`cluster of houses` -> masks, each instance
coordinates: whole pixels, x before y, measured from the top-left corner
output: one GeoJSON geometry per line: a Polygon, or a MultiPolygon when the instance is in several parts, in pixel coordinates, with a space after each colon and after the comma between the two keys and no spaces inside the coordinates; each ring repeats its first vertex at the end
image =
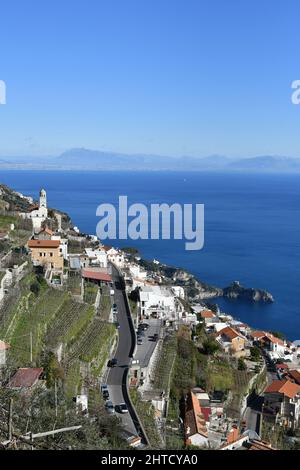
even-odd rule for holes
{"type": "MultiPolygon", "coordinates": [[[[200,305],[195,305],[194,309],[205,326],[206,332],[214,337],[223,352],[235,358],[243,358],[247,359],[250,355],[250,348],[257,345],[265,358],[275,369],[278,377],[273,381],[274,374],[272,374],[268,384],[263,393],[263,405],[262,410],[263,418],[272,423],[281,425],[286,429],[296,430],[300,424],[300,345],[297,341],[293,343],[280,338],[269,332],[251,330],[249,326],[232,318],[231,316],[210,310],[200,305]]],[[[186,443],[202,447],[218,448],[222,450],[233,450],[243,448],[258,450],[271,450],[271,446],[261,441],[260,437],[252,431],[241,431],[237,425],[227,418],[221,405],[216,405],[203,390],[194,389],[187,395],[184,427],[186,443]]],[[[249,360],[246,365],[252,364],[249,360]]]]}
{"type": "Polygon", "coordinates": [[[49,214],[46,191],[42,189],[40,192],[39,205],[33,206],[28,212],[18,214],[23,218],[32,220],[33,234],[27,245],[33,265],[38,266],[43,266],[46,271],[46,279],[51,283],[55,285],[62,285],[68,274],[68,270],[80,272],[83,278],[91,279],[97,283],[102,282],[107,282],[111,280],[108,271],[108,263],[111,262],[122,269],[125,260],[122,252],[112,247],[104,246],[97,242],[97,237],[90,236],[89,239],[93,241],[95,246],[85,249],[77,254],[70,254],[68,251],[68,245],[69,241],[86,241],[86,237],[80,236],[79,230],[76,226],[71,230],[63,230],[61,226],[61,214],[54,212],[54,217],[56,218],[58,227],[56,231],[51,230],[47,225],[49,214]]]}
{"type": "MultiPolygon", "coordinates": [[[[251,367],[251,362],[246,360],[251,356],[251,348],[256,345],[273,364],[277,371],[277,379],[270,383],[264,391],[263,415],[290,429],[299,428],[300,406],[300,344],[292,343],[279,338],[270,332],[254,331],[246,324],[236,320],[231,316],[218,311],[213,311],[200,304],[193,305],[192,312],[186,310],[184,287],[172,285],[155,272],[149,272],[142,267],[138,258],[127,257],[122,250],[101,244],[96,237],[89,237],[94,242],[77,253],[69,253],[68,248],[69,241],[80,239],[79,229],[73,228],[72,232],[62,230],[59,215],[54,213],[59,226],[55,233],[46,224],[49,215],[46,192],[41,189],[39,205],[21,216],[32,220],[33,228],[32,238],[27,242],[33,265],[46,266],[46,278],[51,283],[54,278],[62,285],[68,273],[79,272],[82,279],[87,279],[98,284],[111,282],[110,262],[121,270],[124,277],[127,293],[135,291],[137,295],[137,322],[157,321],[162,325],[177,328],[179,324],[186,324],[192,327],[200,322],[204,324],[206,333],[216,340],[224,354],[237,359],[244,358],[247,363],[247,367],[251,367]]],[[[271,450],[270,446],[262,442],[256,433],[248,431],[241,433],[236,424],[225,416],[223,404],[220,399],[209,397],[205,391],[197,388],[187,394],[184,427],[186,444],[229,450],[241,447],[263,450],[271,450]]],[[[144,350],[145,359],[142,366],[136,362],[132,367],[131,379],[135,386],[142,386],[145,399],[151,400],[157,412],[162,415],[165,404],[165,391],[151,391],[150,377],[155,357],[158,353],[161,342],[157,341],[144,350]]],[[[20,383],[37,382],[42,375],[42,371],[19,370],[12,382],[14,388],[20,383]]],[[[0,340],[0,365],[5,363],[5,354],[10,346],[0,340]]]]}
{"type": "Polygon", "coordinates": [[[227,418],[221,400],[212,400],[206,392],[199,388],[195,388],[186,396],[184,428],[185,436],[185,443],[187,446],[192,445],[197,447],[224,450],[274,450],[269,443],[263,442],[256,432],[248,430],[240,430],[238,424],[231,419],[227,418]]]}

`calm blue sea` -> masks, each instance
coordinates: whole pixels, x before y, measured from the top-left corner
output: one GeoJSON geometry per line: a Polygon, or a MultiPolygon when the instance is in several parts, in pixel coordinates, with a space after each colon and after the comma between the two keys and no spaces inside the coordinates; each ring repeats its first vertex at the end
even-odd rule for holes
{"type": "Polygon", "coordinates": [[[2,171],[0,181],[26,194],[37,197],[39,189],[43,186],[47,191],[49,205],[67,211],[82,231],[94,234],[96,230],[96,208],[102,201],[117,204],[119,195],[127,195],[129,202],[158,203],[205,203],[205,245],[203,250],[196,252],[185,251],[183,241],[155,241],[113,242],[119,246],[137,246],[145,258],[156,258],[163,262],[186,268],[206,282],[222,287],[238,279],[245,285],[269,290],[275,296],[275,303],[271,305],[254,304],[245,302],[220,300],[219,304],[226,311],[258,328],[283,331],[291,340],[300,339],[300,309],[298,304],[300,283],[300,175],[257,175],[161,172],[155,173],[90,172],[2,171]]]}

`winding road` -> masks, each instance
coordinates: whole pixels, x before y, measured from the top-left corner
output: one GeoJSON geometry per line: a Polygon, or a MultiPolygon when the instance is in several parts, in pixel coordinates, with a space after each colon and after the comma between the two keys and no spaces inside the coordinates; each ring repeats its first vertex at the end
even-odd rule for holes
{"type": "Polygon", "coordinates": [[[125,291],[125,287],[124,280],[115,266],[112,266],[112,277],[114,285],[114,300],[117,305],[118,312],[117,315],[117,320],[120,326],[119,331],[117,348],[114,356],[117,360],[117,366],[110,369],[108,374],[107,383],[110,395],[110,398],[115,406],[123,402],[127,405],[129,412],[124,414],[119,414],[125,430],[125,433],[132,436],[140,435],[144,444],[146,443],[146,439],[144,435],[138,418],[129,398],[127,383],[127,378],[129,366],[135,350],[136,341],[136,337],[133,323],[125,291]]]}

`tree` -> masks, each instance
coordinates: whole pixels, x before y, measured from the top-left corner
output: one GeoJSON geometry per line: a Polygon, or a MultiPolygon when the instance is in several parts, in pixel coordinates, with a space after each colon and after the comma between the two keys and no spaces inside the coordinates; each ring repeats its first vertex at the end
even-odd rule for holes
{"type": "Polygon", "coordinates": [[[216,340],[212,338],[208,338],[203,342],[202,351],[203,353],[207,355],[213,355],[218,351],[220,350],[220,347],[216,340]]]}
{"type": "Polygon", "coordinates": [[[46,376],[46,381],[48,389],[49,388],[53,387],[57,379],[63,380],[64,376],[64,371],[62,367],[60,365],[54,353],[53,352],[49,352],[45,359],[44,368],[46,376]]]}
{"type": "Polygon", "coordinates": [[[238,361],[238,370],[239,370],[243,371],[247,369],[245,362],[243,358],[239,358],[238,361]]]}
{"type": "Polygon", "coordinates": [[[259,348],[256,346],[252,347],[251,346],[250,351],[251,356],[250,359],[255,362],[256,362],[260,359],[261,355],[259,348]]]}

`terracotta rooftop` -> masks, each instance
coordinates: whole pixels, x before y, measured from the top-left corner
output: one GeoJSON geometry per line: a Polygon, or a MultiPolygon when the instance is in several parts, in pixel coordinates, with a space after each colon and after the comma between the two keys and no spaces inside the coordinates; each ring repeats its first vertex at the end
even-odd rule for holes
{"type": "Polygon", "coordinates": [[[31,248],[58,248],[60,245],[60,240],[29,240],[28,243],[28,247],[31,248]]]}
{"type": "Polygon", "coordinates": [[[204,310],[200,312],[201,317],[204,318],[212,318],[216,315],[210,310],[204,310]]]}
{"type": "Polygon", "coordinates": [[[105,251],[108,251],[112,249],[112,246],[104,246],[101,248],[105,251]]]}
{"type": "Polygon", "coordinates": [[[265,338],[272,342],[273,343],[279,344],[283,346],[285,344],[283,340],[274,336],[272,333],[261,331],[255,331],[251,333],[251,335],[255,340],[255,338],[260,339],[265,338]]]}
{"type": "Polygon", "coordinates": [[[188,440],[188,437],[196,434],[200,434],[205,437],[208,436],[205,419],[199,402],[196,396],[191,391],[188,395],[186,409],[184,425],[185,425],[185,433],[188,440]]]}
{"type": "Polygon", "coordinates": [[[82,277],[99,281],[110,282],[112,281],[112,277],[108,274],[102,271],[93,270],[83,269],[82,272],[82,277]]]}
{"type": "Polygon", "coordinates": [[[217,333],[217,336],[223,336],[223,335],[227,337],[231,340],[233,340],[235,338],[240,336],[233,328],[229,327],[225,327],[217,333]]]}
{"type": "Polygon", "coordinates": [[[288,369],[288,365],[285,363],[279,363],[281,364],[276,364],[276,369],[288,369]]]}
{"type": "Polygon", "coordinates": [[[289,380],[279,381],[281,380],[274,380],[267,388],[264,393],[279,393],[284,395],[288,397],[289,398],[294,398],[299,392],[300,394],[300,385],[294,383],[289,380]]]}
{"type": "Polygon", "coordinates": [[[251,334],[252,337],[255,338],[261,338],[265,336],[266,334],[265,332],[261,331],[253,331],[251,334]]]}
{"type": "Polygon", "coordinates": [[[287,373],[288,378],[292,379],[290,380],[292,381],[299,385],[300,385],[300,372],[297,370],[289,370],[287,373]]]}
{"type": "Polygon", "coordinates": [[[264,441],[252,440],[250,446],[249,445],[249,450],[257,451],[257,450],[261,451],[276,450],[276,449],[271,446],[271,444],[264,441]]]}
{"type": "Polygon", "coordinates": [[[47,233],[49,235],[53,235],[54,232],[49,228],[47,227],[43,228],[38,233],[38,234],[45,233],[47,233]]]}
{"type": "Polygon", "coordinates": [[[11,379],[9,384],[10,388],[31,388],[37,381],[43,372],[43,368],[21,368],[17,370],[17,371],[11,379]]]}

